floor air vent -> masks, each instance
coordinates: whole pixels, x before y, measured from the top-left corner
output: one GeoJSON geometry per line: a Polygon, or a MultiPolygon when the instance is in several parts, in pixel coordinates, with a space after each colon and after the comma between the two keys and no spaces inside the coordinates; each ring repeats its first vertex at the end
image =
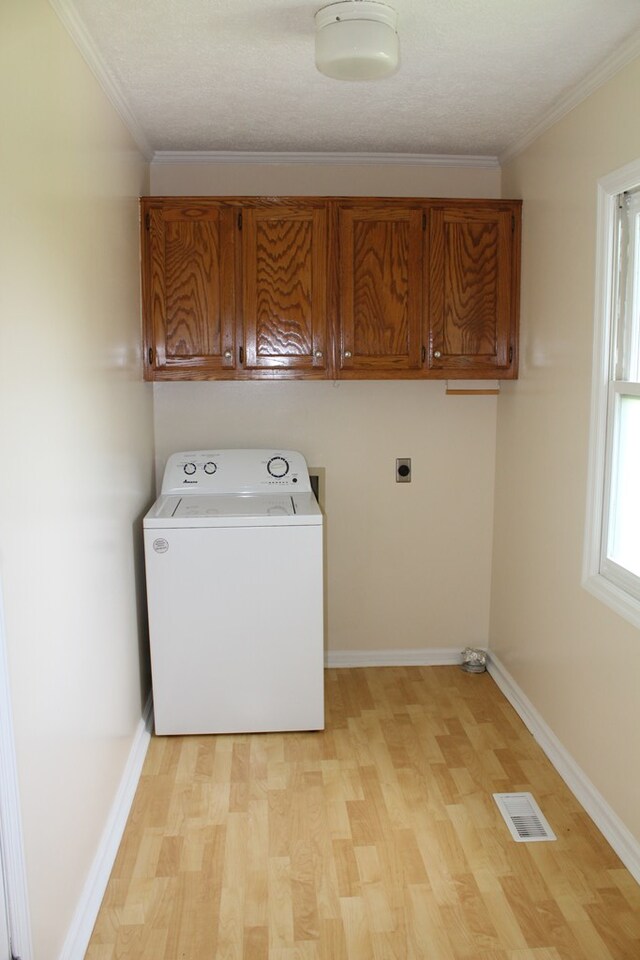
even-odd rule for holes
{"type": "Polygon", "coordinates": [[[492,795],[514,839],[518,842],[530,842],[556,840],[556,837],[533,797],[531,793],[525,792],[521,793],[497,793],[492,795]]]}

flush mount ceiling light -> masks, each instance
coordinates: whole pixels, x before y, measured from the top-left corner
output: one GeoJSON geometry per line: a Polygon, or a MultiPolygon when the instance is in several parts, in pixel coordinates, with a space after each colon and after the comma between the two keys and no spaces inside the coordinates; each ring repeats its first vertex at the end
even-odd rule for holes
{"type": "Polygon", "coordinates": [[[397,13],[393,8],[377,0],[339,0],[320,9],[315,15],[316,32],[315,45],[315,60],[318,71],[330,77],[342,80],[376,80],[390,75],[397,69],[399,48],[397,30],[397,13]]]}

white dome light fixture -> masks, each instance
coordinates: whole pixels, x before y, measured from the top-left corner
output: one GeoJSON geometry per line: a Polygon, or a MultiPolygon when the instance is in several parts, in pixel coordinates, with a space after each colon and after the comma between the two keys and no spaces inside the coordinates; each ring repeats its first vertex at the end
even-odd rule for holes
{"type": "Polygon", "coordinates": [[[381,79],[394,73],[398,65],[399,46],[397,30],[397,13],[392,7],[378,0],[339,0],[322,7],[315,15],[316,32],[315,45],[315,60],[318,71],[332,78],[342,80],[372,80],[381,79]]]}

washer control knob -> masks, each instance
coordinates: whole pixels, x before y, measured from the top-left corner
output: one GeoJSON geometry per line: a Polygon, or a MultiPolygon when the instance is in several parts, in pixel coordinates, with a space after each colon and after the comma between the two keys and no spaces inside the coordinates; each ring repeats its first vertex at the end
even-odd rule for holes
{"type": "Polygon", "coordinates": [[[185,474],[191,476],[196,472],[196,465],[193,463],[186,463],[183,469],[185,474]]]}
{"type": "Polygon", "coordinates": [[[289,470],[289,463],[283,456],[275,456],[268,461],[267,466],[268,473],[275,478],[279,479],[285,477],[289,470]]]}
{"type": "Polygon", "coordinates": [[[207,474],[212,475],[217,471],[217,466],[215,462],[209,461],[204,464],[204,472],[207,474]]]}

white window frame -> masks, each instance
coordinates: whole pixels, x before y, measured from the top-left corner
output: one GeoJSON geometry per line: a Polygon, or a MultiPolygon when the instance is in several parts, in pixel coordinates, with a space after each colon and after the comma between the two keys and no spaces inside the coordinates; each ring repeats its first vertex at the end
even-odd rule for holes
{"type": "Polygon", "coordinates": [[[636,626],[640,627],[640,595],[638,579],[606,557],[608,536],[606,504],[611,481],[607,469],[613,437],[611,428],[613,407],[621,395],[637,395],[637,384],[612,379],[612,353],[614,348],[618,305],[618,276],[616,252],[618,241],[616,227],[618,198],[623,192],[635,189],[640,185],[640,159],[599,180],[598,186],[595,310],[587,504],[582,586],[636,626]]]}

